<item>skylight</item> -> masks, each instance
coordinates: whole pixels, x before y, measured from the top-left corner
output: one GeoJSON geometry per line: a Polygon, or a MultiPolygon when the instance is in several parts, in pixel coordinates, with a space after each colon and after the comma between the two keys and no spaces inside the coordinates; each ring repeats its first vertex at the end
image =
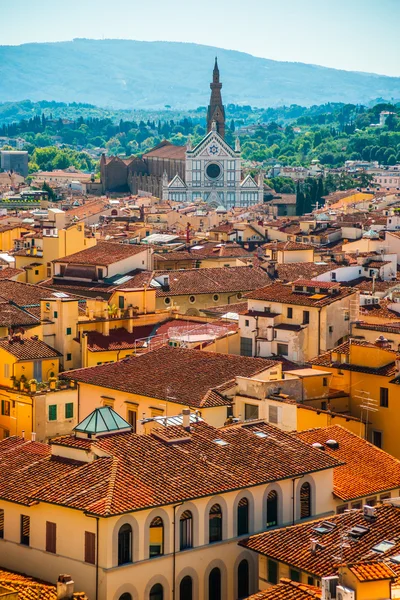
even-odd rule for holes
{"type": "Polygon", "coordinates": [[[349,533],[352,537],[358,539],[362,537],[364,535],[369,532],[369,527],[366,527],[362,525],[357,525],[353,527],[352,528],[349,533]]]}
{"type": "Polygon", "coordinates": [[[267,438],[268,436],[265,432],[259,431],[255,431],[254,433],[257,437],[262,438],[267,438]]]}
{"type": "Polygon", "coordinates": [[[336,528],[336,524],[331,522],[325,521],[323,521],[313,528],[314,531],[322,535],[328,533],[332,531],[336,528]]]}
{"type": "Polygon", "coordinates": [[[395,563],[396,564],[400,564],[400,554],[396,555],[395,555],[390,558],[391,562],[395,563]]]}
{"type": "Polygon", "coordinates": [[[380,553],[384,553],[389,550],[394,546],[395,546],[395,543],[390,541],[385,540],[383,541],[372,548],[372,551],[380,553]]]}
{"type": "Polygon", "coordinates": [[[224,440],[220,439],[217,439],[213,440],[214,443],[220,446],[227,446],[228,444],[229,443],[224,440]]]}
{"type": "Polygon", "coordinates": [[[69,295],[63,292],[53,292],[53,294],[52,295],[58,298],[68,298],[69,296],[69,295]]]}

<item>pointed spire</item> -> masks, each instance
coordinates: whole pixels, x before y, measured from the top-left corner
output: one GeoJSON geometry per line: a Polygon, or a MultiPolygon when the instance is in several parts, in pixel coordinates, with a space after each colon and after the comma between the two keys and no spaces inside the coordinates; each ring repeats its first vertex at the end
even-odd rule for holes
{"type": "Polygon", "coordinates": [[[216,121],[216,130],[224,139],[225,133],[225,114],[224,107],[222,103],[221,91],[222,85],[219,78],[219,71],[217,57],[215,57],[215,62],[213,72],[213,79],[210,84],[211,92],[210,102],[207,115],[207,130],[209,133],[212,129],[212,125],[213,121],[216,121]]]}
{"type": "Polygon", "coordinates": [[[192,151],[192,144],[191,137],[189,134],[187,141],[186,147],[187,151],[192,151]]]}
{"type": "Polygon", "coordinates": [[[236,152],[240,152],[241,150],[240,140],[239,137],[236,137],[235,142],[235,150],[236,152]]]}

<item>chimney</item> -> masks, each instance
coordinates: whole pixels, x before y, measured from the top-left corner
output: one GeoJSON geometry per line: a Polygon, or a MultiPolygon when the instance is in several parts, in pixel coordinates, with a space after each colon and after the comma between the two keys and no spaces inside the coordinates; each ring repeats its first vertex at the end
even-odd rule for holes
{"type": "Polygon", "coordinates": [[[187,408],[182,410],[183,424],[184,429],[188,431],[190,430],[190,409],[187,408]]]}
{"type": "Polygon", "coordinates": [[[268,275],[273,278],[274,277],[276,276],[277,272],[276,265],[276,261],[271,260],[267,262],[266,270],[268,275]]]}
{"type": "Polygon", "coordinates": [[[61,574],[63,575],[59,575],[57,582],[57,600],[72,600],[74,592],[74,583],[70,575],[65,574],[65,575],[61,574]]]}
{"type": "Polygon", "coordinates": [[[25,430],[22,430],[22,431],[21,435],[24,440],[25,438],[25,430]]]}
{"type": "Polygon", "coordinates": [[[31,441],[34,442],[36,441],[36,434],[37,433],[33,432],[31,434],[31,441]]]}

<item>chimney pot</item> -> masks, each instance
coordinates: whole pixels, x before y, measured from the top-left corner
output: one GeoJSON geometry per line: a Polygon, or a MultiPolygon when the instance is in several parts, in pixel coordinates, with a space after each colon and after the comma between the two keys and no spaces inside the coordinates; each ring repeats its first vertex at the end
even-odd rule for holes
{"type": "Polygon", "coordinates": [[[25,430],[22,430],[22,434],[21,434],[23,439],[25,439],[25,430]]]}
{"type": "Polygon", "coordinates": [[[61,574],[58,578],[57,583],[57,600],[72,600],[74,592],[74,582],[70,575],[65,574],[61,574]]]}
{"type": "Polygon", "coordinates": [[[184,409],[182,410],[183,422],[183,426],[185,430],[190,430],[190,409],[184,409]]]}
{"type": "Polygon", "coordinates": [[[33,432],[31,434],[31,441],[34,442],[36,441],[36,434],[37,433],[33,432]]]}

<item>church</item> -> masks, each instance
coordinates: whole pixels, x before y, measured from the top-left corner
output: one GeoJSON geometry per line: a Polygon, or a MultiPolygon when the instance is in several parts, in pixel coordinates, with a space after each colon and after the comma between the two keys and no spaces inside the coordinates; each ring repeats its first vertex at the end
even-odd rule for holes
{"type": "Polygon", "coordinates": [[[239,139],[236,139],[234,149],[225,141],[225,111],[222,101],[220,75],[216,58],[213,73],[213,79],[210,85],[211,95],[207,113],[207,135],[194,148],[189,137],[186,147],[174,145],[165,140],[142,156],[126,159],[102,156],[100,163],[101,181],[105,192],[130,192],[136,194],[142,192],[146,192],[166,200],[190,202],[200,199],[216,206],[222,205],[227,208],[246,207],[263,202],[264,185],[261,171],[257,181],[249,174],[242,179],[242,165],[239,139]]]}

